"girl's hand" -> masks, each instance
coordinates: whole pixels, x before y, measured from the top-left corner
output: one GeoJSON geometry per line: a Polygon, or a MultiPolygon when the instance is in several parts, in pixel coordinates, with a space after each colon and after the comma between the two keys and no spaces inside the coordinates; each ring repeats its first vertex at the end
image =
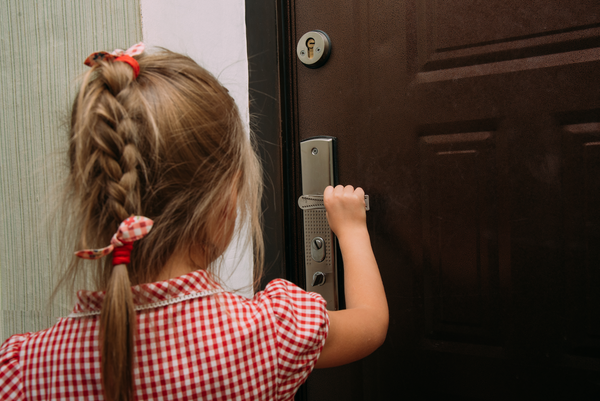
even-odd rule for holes
{"type": "Polygon", "coordinates": [[[353,235],[358,230],[366,230],[366,215],[364,197],[364,191],[359,187],[355,189],[350,185],[346,186],[339,185],[334,188],[329,185],[324,192],[324,203],[327,213],[327,219],[332,230],[340,240],[349,235],[353,235]]]}

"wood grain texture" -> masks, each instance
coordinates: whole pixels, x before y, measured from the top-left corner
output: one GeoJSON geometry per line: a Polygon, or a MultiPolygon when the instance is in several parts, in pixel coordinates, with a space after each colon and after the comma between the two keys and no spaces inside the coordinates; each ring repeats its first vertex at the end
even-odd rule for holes
{"type": "Polygon", "coordinates": [[[139,2],[126,0],[67,0],[48,2],[29,0],[7,0],[0,3],[0,245],[0,338],[2,342],[12,334],[44,329],[54,323],[56,317],[64,315],[72,306],[66,293],[59,294],[52,305],[47,304],[57,277],[52,267],[62,234],[43,222],[53,211],[52,193],[56,192],[65,173],[66,125],[68,109],[77,87],[77,77],[86,71],[82,61],[93,51],[126,47],[141,40],[142,35],[139,2]]]}

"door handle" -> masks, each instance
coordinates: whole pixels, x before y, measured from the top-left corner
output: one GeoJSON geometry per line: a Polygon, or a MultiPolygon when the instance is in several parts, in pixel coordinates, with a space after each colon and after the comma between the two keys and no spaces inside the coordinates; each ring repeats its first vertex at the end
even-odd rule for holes
{"type": "Polygon", "coordinates": [[[339,300],[337,266],[337,241],[327,222],[326,212],[322,203],[323,192],[328,185],[337,185],[336,158],[336,137],[320,136],[301,141],[300,145],[301,155],[302,195],[298,201],[303,213],[304,242],[305,246],[306,290],[320,293],[327,302],[327,310],[339,310],[339,300]],[[311,205],[315,207],[303,207],[303,205],[311,205]]]}
{"type": "MultiPolygon", "coordinates": [[[[323,195],[302,195],[298,200],[298,205],[302,210],[319,209],[325,209],[323,198],[323,195]]],[[[369,198],[368,194],[364,196],[365,206],[365,210],[368,211],[370,210],[369,198]]]]}

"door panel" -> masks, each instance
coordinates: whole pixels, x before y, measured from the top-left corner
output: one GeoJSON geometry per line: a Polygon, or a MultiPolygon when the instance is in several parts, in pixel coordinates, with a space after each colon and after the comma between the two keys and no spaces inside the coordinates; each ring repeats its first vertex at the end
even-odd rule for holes
{"type": "Polygon", "coordinates": [[[421,136],[423,183],[423,230],[425,287],[424,310],[429,332],[442,333],[450,337],[491,342],[497,336],[499,299],[495,290],[498,282],[496,207],[497,203],[496,190],[497,186],[493,132],[477,132],[421,136]]]}
{"type": "Polygon", "coordinates": [[[436,42],[436,49],[476,47],[478,43],[493,42],[512,42],[517,38],[543,36],[551,35],[557,32],[565,32],[575,30],[599,23],[597,19],[600,12],[600,4],[593,0],[588,0],[573,2],[567,8],[562,0],[531,0],[527,2],[516,0],[484,0],[439,1],[427,0],[421,10],[431,17],[431,21],[437,29],[436,42]]]}
{"type": "Polygon", "coordinates": [[[437,2],[432,0],[420,1],[417,7],[420,70],[428,71],[540,56],[597,47],[599,43],[598,15],[600,14],[600,4],[595,0],[579,1],[566,8],[565,3],[558,0],[543,0],[523,2],[518,0],[505,1],[501,0],[483,1],[476,0],[448,1],[437,2]]]}
{"type": "Polygon", "coordinates": [[[459,399],[519,399],[546,396],[591,398],[600,393],[600,268],[600,139],[600,92],[596,82],[600,65],[600,5],[597,1],[579,0],[568,4],[557,1],[401,1],[397,2],[289,0],[290,44],[310,29],[322,29],[331,37],[333,48],[329,62],[318,70],[307,69],[289,54],[293,130],[291,139],[295,141],[322,134],[338,137],[339,183],[362,186],[370,196],[369,229],[390,305],[390,327],[385,345],[366,359],[346,367],[314,372],[305,390],[309,400],[422,398],[427,395],[459,399]]]}
{"type": "Polygon", "coordinates": [[[562,135],[566,161],[563,181],[565,185],[565,216],[566,290],[568,298],[570,319],[566,342],[569,354],[578,356],[600,358],[597,345],[600,334],[600,300],[598,290],[600,283],[600,246],[600,210],[597,206],[600,201],[600,135],[600,123],[581,123],[579,124],[564,124],[562,135]]]}

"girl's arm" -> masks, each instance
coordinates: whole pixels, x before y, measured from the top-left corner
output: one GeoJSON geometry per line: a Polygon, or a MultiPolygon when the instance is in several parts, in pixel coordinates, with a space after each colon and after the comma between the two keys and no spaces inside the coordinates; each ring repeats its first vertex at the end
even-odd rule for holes
{"type": "Polygon", "coordinates": [[[366,214],[364,200],[364,191],[360,188],[339,185],[334,188],[330,186],[324,190],[324,201],[330,226],[337,237],[341,249],[344,267],[345,296],[347,309],[339,311],[329,311],[330,323],[329,333],[322,352],[316,364],[317,368],[333,367],[353,362],[370,354],[384,342],[388,327],[389,315],[387,302],[379,270],[372,249],[366,225],[366,214]]]}

